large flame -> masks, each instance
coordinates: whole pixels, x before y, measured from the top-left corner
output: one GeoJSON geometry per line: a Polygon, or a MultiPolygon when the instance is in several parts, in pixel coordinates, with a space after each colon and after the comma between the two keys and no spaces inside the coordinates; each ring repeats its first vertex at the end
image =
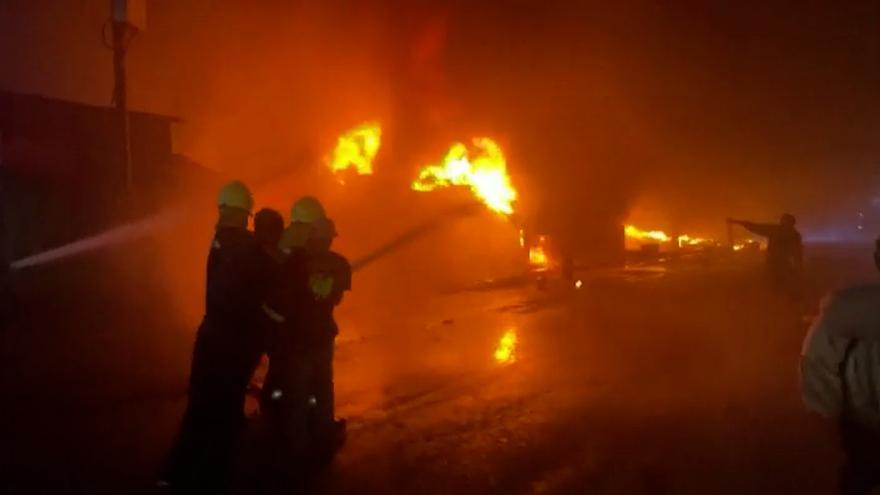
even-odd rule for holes
{"type": "Polygon", "coordinates": [[[369,122],[360,125],[348,131],[340,136],[333,151],[326,160],[328,166],[335,175],[347,170],[351,170],[358,175],[369,175],[373,173],[373,161],[381,145],[381,126],[375,122],[369,122]]]}
{"type": "Polygon", "coordinates": [[[501,338],[495,350],[494,355],[496,362],[503,364],[509,364],[516,361],[516,349],[518,342],[517,334],[515,329],[508,329],[501,338]]]}
{"type": "Polygon", "coordinates": [[[508,215],[513,213],[513,204],[517,198],[517,194],[507,173],[506,160],[498,144],[489,138],[474,138],[471,149],[461,142],[452,144],[441,164],[425,166],[420,172],[417,180],[413,181],[412,188],[417,191],[426,191],[453,186],[468,186],[473,194],[495,212],[508,215]]]}

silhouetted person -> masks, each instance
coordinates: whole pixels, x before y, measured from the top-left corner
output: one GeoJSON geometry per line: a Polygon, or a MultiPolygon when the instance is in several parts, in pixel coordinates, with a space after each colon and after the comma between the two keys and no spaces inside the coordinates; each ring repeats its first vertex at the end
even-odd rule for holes
{"type": "MultiPolygon", "coordinates": [[[[302,490],[309,458],[308,452],[309,442],[308,418],[310,405],[308,398],[305,328],[310,306],[314,304],[308,284],[307,257],[304,247],[299,243],[295,246],[285,245],[286,256],[280,267],[280,275],[275,291],[267,296],[263,310],[274,323],[268,348],[269,364],[262,391],[261,400],[262,451],[261,474],[257,481],[268,486],[302,490]]],[[[291,230],[298,231],[297,237],[307,238],[311,225],[304,222],[295,222],[285,232],[289,235],[291,230]]]]}
{"type": "Polygon", "coordinates": [[[766,266],[768,275],[773,285],[778,288],[792,288],[798,281],[803,265],[803,247],[801,235],[795,227],[796,219],[792,214],[783,214],[778,224],[764,224],[741,220],[728,219],[728,223],[738,225],[753,233],[767,238],[766,266]]]}
{"type": "Polygon", "coordinates": [[[351,269],[347,260],[330,249],[337,230],[316,198],[306,197],[297,201],[292,209],[291,222],[282,240],[283,250],[289,254],[283,268],[279,291],[268,301],[265,309],[279,322],[279,333],[270,351],[270,363],[263,394],[263,407],[270,432],[269,450],[271,467],[278,474],[305,479],[303,468],[316,461],[322,463],[330,460],[344,439],[344,422],[335,420],[333,369],[334,340],[338,331],[332,312],[351,287],[351,269]]]}
{"type": "MultiPolygon", "coordinates": [[[[841,469],[839,493],[847,495],[864,495],[880,488],[880,394],[880,283],[871,283],[835,291],[824,299],[821,313],[812,326],[804,342],[801,363],[803,401],[808,409],[836,421],[843,449],[846,455],[846,463],[841,469]]],[[[877,241],[874,256],[876,265],[880,270],[880,240],[877,241]]]]}
{"type": "Polygon", "coordinates": [[[249,191],[240,183],[230,183],[221,191],[218,222],[208,261],[205,315],[197,333],[190,378],[188,403],[179,435],[170,456],[160,484],[170,484],[173,489],[194,490],[198,493],[211,493],[228,488],[232,471],[232,460],[244,423],[244,404],[248,383],[266,347],[268,325],[261,306],[278,273],[277,244],[284,223],[277,211],[263,210],[254,219],[256,233],[252,234],[247,230],[252,202],[249,191]]]}
{"type": "Polygon", "coordinates": [[[309,284],[314,302],[310,307],[307,324],[307,336],[308,349],[306,353],[309,373],[307,383],[312,404],[310,419],[310,430],[320,456],[331,456],[341,444],[344,438],[345,421],[336,421],[333,365],[335,341],[338,332],[338,327],[334,317],[334,310],[341,302],[345,292],[351,290],[352,272],[348,259],[330,249],[337,234],[333,220],[326,219],[315,223],[306,247],[309,284]]]}

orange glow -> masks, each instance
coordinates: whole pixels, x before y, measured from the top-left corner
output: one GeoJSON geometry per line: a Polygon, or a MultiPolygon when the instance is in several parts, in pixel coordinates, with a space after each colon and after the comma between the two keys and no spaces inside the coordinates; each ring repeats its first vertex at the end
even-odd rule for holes
{"type": "Polygon", "coordinates": [[[424,192],[452,186],[466,186],[481,201],[492,210],[500,214],[509,215],[513,213],[513,204],[517,198],[517,194],[507,173],[506,160],[498,144],[489,138],[474,138],[471,149],[462,143],[453,143],[441,164],[425,166],[420,172],[417,180],[412,183],[412,189],[424,192]]]}
{"type": "Polygon", "coordinates": [[[542,268],[546,268],[549,261],[544,249],[543,246],[535,246],[530,248],[529,253],[529,261],[531,265],[542,268]]]}
{"type": "Polygon", "coordinates": [[[682,235],[677,238],[678,245],[679,247],[688,246],[694,246],[710,244],[715,244],[716,242],[714,240],[710,239],[695,237],[691,237],[687,235],[682,235]]]}
{"type": "Polygon", "coordinates": [[[542,235],[538,237],[537,244],[529,248],[529,263],[532,268],[539,270],[546,270],[549,266],[550,260],[545,249],[546,241],[547,241],[546,236],[542,235]]]}
{"type": "Polygon", "coordinates": [[[337,144],[330,156],[326,160],[327,165],[334,174],[339,174],[347,170],[351,170],[358,175],[369,175],[373,173],[373,161],[381,145],[381,126],[375,122],[369,122],[360,125],[346,132],[337,139],[337,144]]]}
{"type": "Polygon", "coordinates": [[[667,234],[662,231],[644,231],[632,225],[625,225],[625,236],[628,238],[640,241],[669,242],[671,239],[667,234]]]}
{"type": "Polygon", "coordinates": [[[763,247],[762,243],[758,241],[752,240],[748,240],[743,242],[734,244],[732,247],[734,251],[740,251],[746,249],[762,249],[763,247]]]}
{"type": "Polygon", "coordinates": [[[576,289],[580,289],[583,287],[583,283],[582,280],[577,280],[575,283],[575,287],[576,289]]]}
{"type": "Polygon", "coordinates": [[[625,235],[628,248],[632,249],[644,244],[659,244],[672,243],[679,248],[684,247],[694,247],[714,245],[719,245],[716,240],[709,238],[691,236],[686,234],[675,237],[671,237],[664,232],[659,230],[642,230],[633,225],[625,225],[625,235]]]}
{"type": "Polygon", "coordinates": [[[525,238],[524,231],[525,230],[521,229],[519,231],[519,239],[520,247],[524,248],[525,246],[525,238]]]}
{"type": "Polygon", "coordinates": [[[516,349],[518,342],[517,334],[515,329],[508,329],[501,338],[495,350],[494,355],[496,362],[503,364],[510,364],[516,362],[516,349]]]}

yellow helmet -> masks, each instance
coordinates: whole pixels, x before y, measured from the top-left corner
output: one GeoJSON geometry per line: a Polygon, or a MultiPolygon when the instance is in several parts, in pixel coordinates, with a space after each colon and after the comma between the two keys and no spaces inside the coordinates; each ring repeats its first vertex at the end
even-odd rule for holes
{"type": "Polygon", "coordinates": [[[239,181],[230,181],[221,187],[218,197],[218,207],[225,207],[238,208],[250,212],[254,205],[252,194],[246,185],[239,181]]]}
{"type": "Polygon", "coordinates": [[[312,223],[318,220],[326,219],[326,214],[324,209],[318,199],[312,196],[305,196],[295,201],[291,208],[291,223],[312,223]]]}

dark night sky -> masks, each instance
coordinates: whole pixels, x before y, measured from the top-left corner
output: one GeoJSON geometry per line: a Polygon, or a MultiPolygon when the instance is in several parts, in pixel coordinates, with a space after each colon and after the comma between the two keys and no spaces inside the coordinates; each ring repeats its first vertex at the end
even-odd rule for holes
{"type": "MultiPolygon", "coordinates": [[[[257,152],[289,156],[316,153],[341,127],[375,117],[397,129],[398,157],[417,157],[465,133],[488,132],[506,143],[513,171],[550,204],[564,205],[581,194],[578,184],[592,183],[621,192],[629,205],[659,205],[667,220],[707,226],[726,213],[774,216],[784,208],[817,219],[828,204],[871,193],[880,173],[880,2],[629,2],[611,7],[604,2],[545,1],[376,2],[151,0],[148,30],[135,39],[130,52],[131,98],[135,108],[178,115],[185,120],[176,137],[177,149],[213,167],[231,171],[257,152]]],[[[110,53],[100,45],[100,30],[107,8],[106,0],[0,0],[0,88],[105,104],[110,98],[110,53]]]]}

